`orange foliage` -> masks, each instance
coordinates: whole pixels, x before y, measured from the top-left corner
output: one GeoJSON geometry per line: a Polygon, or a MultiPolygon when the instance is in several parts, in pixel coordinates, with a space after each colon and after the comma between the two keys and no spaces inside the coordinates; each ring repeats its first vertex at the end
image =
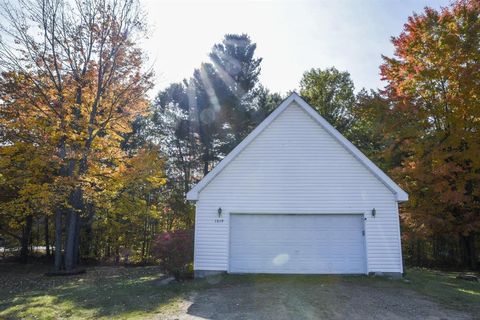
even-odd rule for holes
{"type": "Polygon", "coordinates": [[[480,3],[476,1],[460,1],[438,11],[428,8],[421,14],[414,14],[405,25],[403,32],[392,40],[395,47],[394,58],[385,57],[380,73],[388,83],[385,93],[393,103],[390,120],[386,124],[389,139],[394,142],[387,152],[387,157],[403,159],[391,172],[411,194],[411,201],[402,209],[401,218],[406,230],[414,230],[417,235],[459,235],[468,236],[480,232],[480,138],[480,97],[479,93],[480,73],[480,3]]]}

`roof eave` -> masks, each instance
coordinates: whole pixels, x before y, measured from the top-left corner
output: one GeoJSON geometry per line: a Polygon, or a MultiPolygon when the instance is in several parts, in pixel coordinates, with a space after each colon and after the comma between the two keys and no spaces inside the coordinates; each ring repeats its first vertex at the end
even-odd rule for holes
{"type": "Polygon", "coordinates": [[[194,191],[195,190],[190,190],[186,195],[186,199],[189,201],[197,201],[198,199],[198,192],[194,191]]]}
{"type": "Polygon", "coordinates": [[[401,190],[399,191],[401,192],[397,192],[396,195],[396,200],[398,203],[407,202],[409,200],[409,196],[405,191],[401,190]]]}

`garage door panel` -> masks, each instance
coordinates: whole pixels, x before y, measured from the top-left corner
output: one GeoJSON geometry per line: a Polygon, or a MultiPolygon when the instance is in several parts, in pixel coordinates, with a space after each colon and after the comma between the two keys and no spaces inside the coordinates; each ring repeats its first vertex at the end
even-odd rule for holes
{"type": "Polygon", "coordinates": [[[364,239],[362,234],[363,226],[363,218],[358,215],[268,215],[231,215],[230,266],[230,272],[285,273],[366,273],[364,239]]]}

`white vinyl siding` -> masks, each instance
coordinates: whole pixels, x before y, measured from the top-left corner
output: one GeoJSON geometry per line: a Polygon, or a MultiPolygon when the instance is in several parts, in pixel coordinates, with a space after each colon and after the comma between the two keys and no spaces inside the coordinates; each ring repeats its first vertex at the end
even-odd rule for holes
{"type": "Polygon", "coordinates": [[[370,171],[325,130],[304,110],[294,102],[288,107],[210,182],[200,192],[196,207],[195,259],[194,266],[196,270],[228,270],[229,248],[230,213],[260,214],[265,213],[328,214],[364,213],[367,218],[365,222],[368,272],[402,272],[398,210],[395,195],[370,171]],[[223,211],[223,222],[214,222],[218,217],[217,211],[220,206],[223,211]],[[375,207],[377,215],[374,219],[369,212],[375,207]]]}

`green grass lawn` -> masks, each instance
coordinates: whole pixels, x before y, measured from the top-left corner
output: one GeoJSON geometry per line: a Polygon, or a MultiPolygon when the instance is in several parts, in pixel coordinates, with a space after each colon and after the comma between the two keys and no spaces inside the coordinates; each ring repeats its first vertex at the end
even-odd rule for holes
{"type": "Polygon", "coordinates": [[[176,304],[185,293],[196,288],[196,284],[192,282],[169,285],[168,289],[157,282],[162,276],[159,267],[100,267],[88,268],[87,274],[65,277],[46,277],[42,274],[49,269],[44,267],[12,265],[9,270],[1,270],[0,279],[3,284],[0,288],[0,318],[25,319],[47,319],[70,318],[74,319],[120,318],[142,318],[149,314],[166,313],[175,309],[176,304]]]}
{"type": "MultiPolygon", "coordinates": [[[[244,282],[267,283],[287,281],[327,284],[331,281],[338,281],[339,277],[319,276],[291,276],[287,277],[259,275],[245,276],[224,276],[207,280],[198,280],[161,286],[157,283],[162,276],[159,267],[90,267],[86,274],[67,277],[47,277],[43,275],[49,269],[45,266],[8,264],[0,264],[0,319],[56,319],[61,318],[84,319],[112,318],[127,319],[158,317],[162,315],[175,315],[180,305],[194,293],[218,286],[234,286],[244,282]]],[[[480,284],[456,279],[456,273],[446,273],[420,269],[409,269],[407,277],[410,283],[399,280],[390,280],[378,278],[350,277],[345,281],[361,282],[366,284],[413,289],[435,301],[441,302],[459,310],[466,308],[480,313],[480,284]]]]}
{"type": "Polygon", "coordinates": [[[477,310],[474,312],[480,315],[480,283],[458,279],[455,277],[460,273],[456,272],[443,272],[419,268],[407,269],[407,274],[406,278],[411,281],[411,287],[416,291],[432,298],[440,302],[448,305],[456,309],[470,309],[477,310]]]}

